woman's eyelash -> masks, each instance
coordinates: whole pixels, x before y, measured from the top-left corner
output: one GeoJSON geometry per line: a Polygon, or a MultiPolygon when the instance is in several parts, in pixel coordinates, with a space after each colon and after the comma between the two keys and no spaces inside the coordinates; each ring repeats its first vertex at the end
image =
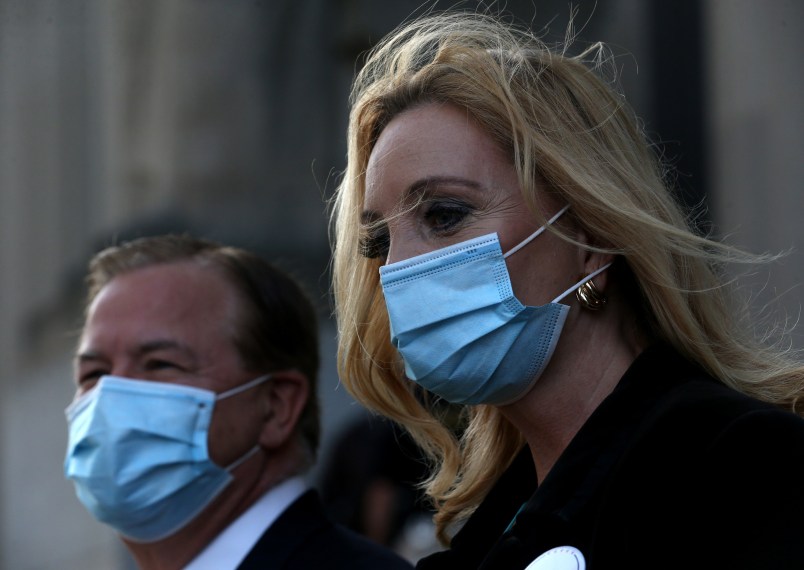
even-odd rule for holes
{"type": "Polygon", "coordinates": [[[448,200],[434,202],[427,205],[425,210],[424,217],[429,226],[433,231],[440,232],[448,232],[457,228],[467,217],[473,210],[464,203],[458,201],[448,200]]]}
{"type": "Polygon", "coordinates": [[[361,237],[358,246],[360,255],[369,259],[373,259],[383,257],[387,257],[390,245],[390,236],[387,227],[385,226],[370,229],[367,234],[361,237]]]}
{"type": "MultiPolygon", "coordinates": [[[[474,208],[462,201],[451,199],[425,199],[416,208],[420,213],[421,219],[429,230],[437,234],[448,234],[458,230],[460,226],[473,212],[474,208]]],[[[364,226],[364,234],[360,238],[358,244],[358,252],[364,257],[369,259],[384,258],[388,256],[390,245],[390,237],[388,226],[384,223],[373,222],[364,226]]]]}

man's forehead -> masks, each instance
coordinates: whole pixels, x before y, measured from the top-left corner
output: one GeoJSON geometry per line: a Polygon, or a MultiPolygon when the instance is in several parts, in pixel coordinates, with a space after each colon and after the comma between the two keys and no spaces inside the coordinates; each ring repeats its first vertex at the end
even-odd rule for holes
{"type": "Polygon", "coordinates": [[[89,308],[81,342],[82,348],[90,350],[95,339],[125,333],[132,342],[138,345],[172,342],[174,347],[193,345],[188,339],[230,330],[236,316],[237,296],[232,286],[218,271],[192,262],[155,265],[130,271],[112,278],[98,293],[89,308]]]}
{"type": "Polygon", "coordinates": [[[100,289],[92,304],[107,297],[113,297],[116,301],[129,303],[139,301],[144,306],[153,306],[163,303],[178,307],[195,304],[205,307],[214,308],[220,306],[224,300],[236,298],[236,293],[232,285],[216,269],[191,261],[184,261],[147,266],[131,270],[116,276],[100,289]]]}
{"type": "MultiPolygon", "coordinates": [[[[177,352],[189,357],[195,357],[196,352],[192,346],[178,339],[170,338],[156,338],[152,340],[145,340],[133,344],[130,351],[138,355],[145,355],[152,352],[165,351],[177,352]]],[[[76,353],[75,358],[79,360],[90,360],[103,358],[103,354],[99,351],[89,346],[80,346],[76,353]]]]}

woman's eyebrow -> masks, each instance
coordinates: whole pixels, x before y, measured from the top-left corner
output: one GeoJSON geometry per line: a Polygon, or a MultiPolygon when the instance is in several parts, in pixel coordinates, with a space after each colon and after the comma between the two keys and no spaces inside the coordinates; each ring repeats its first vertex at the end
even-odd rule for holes
{"type": "Polygon", "coordinates": [[[451,176],[434,176],[424,178],[416,181],[407,188],[403,196],[408,199],[414,195],[417,197],[427,190],[444,186],[460,186],[475,191],[479,191],[483,189],[482,185],[474,180],[461,177],[451,176]]]}
{"type": "Polygon", "coordinates": [[[432,196],[436,195],[440,189],[452,187],[464,189],[474,193],[481,194],[484,190],[484,186],[475,180],[453,176],[431,176],[413,182],[403,193],[400,205],[404,208],[410,208],[432,196]]]}
{"type": "Polygon", "coordinates": [[[360,220],[362,225],[367,226],[375,225],[382,220],[382,216],[378,212],[371,210],[365,210],[361,213],[360,220]]]}
{"type": "MultiPolygon", "coordinates": [[[[465,188],[474,192],[480,192],[485,190],[485,187],[480,183],[474,180],[466,178],[454,176],[430,176],[415,181],[404,190],[400,204],[404,206],[410,206],[438,188],[451,186],[465,188]]],[[[360,217],[362,226],[369,226],[378,225],[383,222],[383,217],[379,212],[372,210],[364,210],[360,217]]]]}

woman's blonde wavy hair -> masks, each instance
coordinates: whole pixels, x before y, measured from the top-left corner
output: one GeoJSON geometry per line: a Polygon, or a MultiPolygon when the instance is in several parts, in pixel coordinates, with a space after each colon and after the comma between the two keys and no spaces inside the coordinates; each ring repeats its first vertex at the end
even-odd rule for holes
{"type": "Polygon", "coordinates": [[[424,103],[447,103],[465,110],[500,144],[514,163],[525,199],[537,220],[543,217],[534,206],[537,186],[546,187],[569,205],[577,223],[621,257],[618,278],[625,280],[648,336],[668,343],[723,383],[749,395],[800,413],[804,368],[785,350],[762,341],[747,323],[747,307],[737,303],[722,273],[724,263],[762,260],[696,234],[665,181],[664,172],[626,102],[600,75],[610,57],[599,43],[576,57],[548,47],[531,33],[487,14],[450,13],[429,15],[406,24],[385,38],[371,53],[353,85],[348,136],[348,164],[334,201],[334,291],[339,330],[339,374],[347,389],[364,405],[404,425],[433,460],[432,475],[424,485],[437,510],[435,518],[440,539],[447,543],[450,525],[470,515],[524,444],[521,434],[492,406],[466,406],[462,411],[464,425],[458,436],[435,399],[405,378],[399,357],[389,340],[389,326],[377,270],[383,261],[360,256],[359,248],[366,170],[370,154],[383,128],[401,112],[424,103]]]}

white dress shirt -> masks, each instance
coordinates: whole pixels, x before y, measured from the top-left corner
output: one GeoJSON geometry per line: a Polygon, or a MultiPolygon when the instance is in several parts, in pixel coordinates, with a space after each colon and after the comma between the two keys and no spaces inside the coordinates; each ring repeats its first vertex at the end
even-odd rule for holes
{"type": "Polygon", "coordinates": [[[184,570],[234,570],[247,555],[262,535],[287,508],[291,504],[307,490],[308,486],[301,475],[284,481],[266,493],[225,529],[202,551],[186,566],[184,570]]]}

